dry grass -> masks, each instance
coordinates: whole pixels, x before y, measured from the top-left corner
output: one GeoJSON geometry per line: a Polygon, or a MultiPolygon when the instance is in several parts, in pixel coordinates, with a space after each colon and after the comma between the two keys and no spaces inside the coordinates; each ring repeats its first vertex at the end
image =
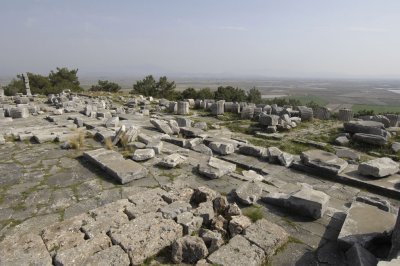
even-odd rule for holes
{"type": "Polygon", "coordinates": [[[105,139],[104,144],[107,149],[111,150],[115,149],[114,148],[111,137],[109,137],[105,139]]]}
{"type": "Polygon", "coordinates": [[[128,137],[125,133],[120,139],[119,141],[123,149],[126,150],[128,149],[129,139],[129,135],[128,137]]]}
{"type": "Polygon", "coordinates": [[[86,131],[77,129],[76,132],[76,133],[72,138],[68,140],[72,149],[80,150],[84,147],[85,143],[85,132],[86,131]]]}

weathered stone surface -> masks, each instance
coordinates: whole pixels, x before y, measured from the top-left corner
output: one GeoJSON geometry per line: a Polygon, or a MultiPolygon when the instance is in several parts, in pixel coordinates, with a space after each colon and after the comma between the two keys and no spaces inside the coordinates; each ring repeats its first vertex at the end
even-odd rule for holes
{"type": "Polygon", "coordinates": [[[236,170],[236,165],[213,157],[210,157],[207,164],[202,163],[198,165],[198,169],[199,173],[213,179],[218,178],[224,175],[232,172],[236,170]]]}
{"type": "Polygon", "coordinates": [[[150,119],[150,121],[154,127],[155,127],[160,131],[163,133],[170,135],[172,135],[174,133],[170,126],[169,126],[167,122],[161,120],[155,119],[150,119]]]}
{"type": "Polygon", "coordinates": [[[208,225],[209,225],[211,221],[214,217],[215,215],[212,202],[210,201],[206,201],[208,202],[203,202],[199,204],[199,206],[195,209],[193,210],[193,214],[196,216],[201,217],[203,220],[203,224],[208,225]]]}
{"type": "Polygon", "coordinates": [[[348,265],[370,266],[376,266],[378,261],[375,256],[358,244],[356,243],[345,253],[348,265]]]}
{"type": "Polygon", "coordinates": [[[149,149],[153,149],[155,153],[156,154],[158,155],[162,153],[163,145],[163,141],[159,140],[154,140],[152,141],[146,145],[146,148],[149,149]]]}
{"type": "Polygon", "coordinates": [[[225,213],[225,211],[229,204],[226,197],[224,196],[217,196],[213,201],[213,207],[216,213],[224,215],[225,213]]]}
{"type": "Polygon", "coordinates": [[[385,131],[384,126],[382,123],[373,121],[351,121],[344,123],[344,128],[345,132],[352,133],[359,133],[376,135],[385,137],[387,136],[387,132],[385,131]]]}
{"type": "Polygon", "coordinates": [[[382,198],[371,196],[363,196],[361,195],[356,197],[356,201],[365,203],[376,207],[384,211],[385,211],[389,212],[391,207],[389,201],[382,198]]]}
{"type": "Polygon", "coordinates": [[[246,228],[250,226],[251,225],[251,221],[248,217],[243,215],[238,215],[240,216],[232,216],[230,221],[229,222],[229,232],[231,236],[232,237],[238,234],[242,234],[246,228]]]}
{"type": "Polygon", "coordinates": [[[360,133],[357,133],[352,136],[353,140],[370,144],[380,146],[386,145],[387,143],[387,138],[382,136],[377,135],[360,133]]]}
{"type": "Polygon", "coordinates": [[[272,223],[265,219],[261,219],[256,222],[245,229],[245,233],[244,237],[252,243],[256,244],[259,247],[264,251],[267,258],[270,258],[275,252],[279,248],[287,242],[289,236],[283,228],[273,223],[272,223]]]}
{"type": "Polygon", "coordinates": [[[252,170],[246,171],[248,170],[244,170],[243,172],[242,170],[242,175],[250,181],[257,181],[262,182],[264,179],[265,178],[261,175],[256,173],[256,172],[252,170]]]}
{"type": "Polygon", "coordinates": [[[130,160],[125,160],[121,154],[117,152],[108,150],[103,148],[95,150],[89,151],[83,153],[84,158],[97,165],[104,170],[114,178],[118,180],[122,184],[130,182],[134,180],[146,177],[148,173],[147,169],[137,163],[130,160]]]}
{"type": "Polygon", "coordinates": [[[293,155],[286,152],[282,152],[282,153],[278,155],[278,160],[280,163],[282,165],[286,167],[290,167],[294,160],[294,156],[293,155]]]}
{"type": "Polygon", "coordinates": [[[391,249],[389,253],[389,258],[393,258],[393,259],[397,257],[398,259],[400,256],[400,211],[397,217],[396,223],[393,230],[392,235],[391,242],[392,244],[391,249]]]}
{"type": "Polygon", "coordinates": [[[189,211],[193,208],[192,207],[189,203],[182,201],[175,201],[170,204],[159,209],[159,212],[161,212],[164,218],[168,219],[172,219],[176,218],[179,214],[189,211]]]}
{"type": "Polygon", "coordinates": [[[163,200],[163,196],[167,194],[167,192],[159,188],[148,190],[129,196],[128,200],[134,204],[134,206],[128,206],[125,210],[125,212],[131,220],[144,214],[157,211],[161,208],[169,204],[163,200]]]}
{"type": "Polygon", "coordinates": [[[200,145],[193,146],[191,149],[195,151],[206,155],[213,156],[213,153],[211,149],[204,144],[198,144],[200,145]]]}
{"type": "Polygon", "coordinates": [[[391,146],[392,151],[396,153],[400,151],[400,142],[394,142],[391,146]]]}
{"type": "Polygon", "coordinates": [[[179,126],[176,120],[172,120],[172,119],[168,121],[168,125],[169,125],[174,135],[175,134],[179,134],[180,130],[179,126]]]}
{"type": "Polygon", "coordinates": [[[346,158],[354,160],[359,160],[360,158],[360,153],[357,152],[357,151],[347,148],[337,148],[336,151],[336,155],[341,158],[346,158]]]}
{"type": "Polygon", "coordinates": [[[242,214],[241,210],[237,204],[235,203],[231,204],[229,204],[225,210],[225,214],[224,215],[227,219],[231,219],[234,216],[238,216],[242,214]]]}
{"type": "Polygon", "coordinates": [[[107,128],[114,127],[118,127],[119,123],[119,117],[112,117],[108,119],[107,119],[105,123],[105,125],[107,128]]]}
{"type": "Polygon", "coordinates": [[[18,234],[6,237],[0,244],[0,265],[46,265],[52,265],[52,260],[48,251],[40,236],[33,234],[29,233],[20,235],[18,234]]]}
{"type": "Polygon", "coordinates": [[[200,137],[204,136],[204,131],[198,128],[188,127],[181,127],[180,130],[183,136],[190,138],[200,137]]]}
{"type": "Polygon", "coordinates": [[[395,215],[391,213],[383,211],[374,206],[373,206],[359,202],[353,202],[348,212],[345,220],[338,237],[339,242],[345,251],[346,250],[356,243],[357,243],[364,247],[368,247],[373,239],[391,230],[395,223],[395,215]]]}
{"type": "Polygon", "coordinates": [[[210,228],[211,229],[220,233],[223,235],[227,235],[228,229],[228,221],[221,215],[215,215],[211,221],[210,228]]]}
{"type": "Polygon", "coordinates": [[[344,160],[339,158],[335,155],[331,153],[321,150],[310,150],[308,151],[302,152],[301,157],[302,162],[306,165],[312,167],[325,171],[329,173],[336,174],[340,173],[347,167],[348,163],[344,160]]]}
{"type": "Polygon", "coordinates": [[[396,258],[398,259],[393,259],[389,261],[383,261],[383,260],[378,262],[377,266],[396,266],[400,265],[400,258],[396,258]]]}
{"type": "Polygon", "coordinates": [[[279,121],[279,116],[277,115],[270,115],[263,113],[262,113],[259,118],[259,122],[261,125],[270,126],[274,126],[278,125],[279,121]]]}
{"type": "Polygon", "coordinates": [[[224,242],[222,235],[219,232],[213,231],[203,228],[199,230],[199,236],[202,238],[208,249],[209,253],[211,253],[215,251],[221,246],[225,243],[224,242]]]}
{"type": "Polygon", "coordinates": [[[201,217],[194,216],[192,212],[184,212],[177,215],[177,219],[176,220],[178,224],[182,225],[183,229],[183,234],[186,235],[192,235],[193,233],[198,231],[201,227],[203,223],[203,218],[201,217]]]}
{"type": "Polygon", "coordinates": [[[88,258],[98,252],[107,248],[111,246],[111,241],[109,237],[105,235],[99,235],[94,238],[86,241],[77,246],[73,247],[64,250],[58,251],[54,259],[55,265],[59,266],[64,265],[72,265],[76,266],[83,265],[88,258]]]}
{"type": "Polygon", "coordinates": [[[212,201],[218,196],[218,193],[210,188],[205,186],[201,186],[201,187],[196,188],[193,193],[191,200],[191,203],[198,204],[209,201],[211,202],[212,201]]]}
{"type": "Polygon", "coordinates": [[[117,228],[129,221],[127,215],[123,212],[128,208],[134,205],[126,199],[122,199],[105,205],[89,211],[89,214],[92,219],[84,223],[81,228],[81,231],[83,231],[87,237],[92,238],[96,236],[101,234],[105,234],[112,228],[117,228]]]}
{"type": "Polygon", "coordinates": [[[204,130],[208,130],[208,126],[206,122],[198,122],[194,123],[193,127],[198,128],[204,130]]]}
{"type": "Polygon", "coordinates": [[[388,176],[396,173],[399,172],[399,164],[391,159],[386,157],[382,157],[384,158],[379,158],[375,159],[359,164],[358,168],[358,172],[363,175],[378,177],[378,178],[388,176]]]}
{"type": "Polygon", "coordinates": [[[227,155],[233,153],[234,153],[235,149],[233,144],[232,143],[218,142],[211,142],[209,145],[209,146],[213,152],[223,155],[227,155]]]}
{"type": "Polygon", "coordinates": [[[155,153],[153,149],[136,149],[132,157],[133,160],[136,161],[145,161],[154,157],[155,155],[155,153]]]}
{"type": "Polygon", "coordinates": [[[175,118],[180,128],[181,127],[191,127],[192,121],[190,119],[182,117],[177,117],[175,118]]]}
{"type": "Polygon", "coordinates": [[[47,227],[44,229],[41,235],[44,242],[46,246],[50,253],[54,253],[65,249],[69,249],[81,244],[85,242],[85,235],[80,229],[84,224],[91,220],[91,218],[85,214],[83,214],[66,220],[47,227]]]}
{"type": "Polygon", "coordinates": [[[186,157],[176,153],[172,154],[171,154],[163,158],[159,163],[162,166],[169,168],[173,168],[177,166],[186,161],[187,158],[186,157]]]}
{"type": "Polygon", "coordinates": [[[275,147],[269,147],[267,148],[267,152],[268,158],[270,163],[280,163],[279,158],[279,157],[282,153],[282,152],[279,148],[275,147]]]}
{"type": "Polygon", "coordinates": [[[179,263],[183,262],[188,263],[194,263],[201,259],[205,258],[208,254],[207,248],[202,238],[195,236],[185,236],[178,239],[172,244],[172,249],[171,253],[172,257],[172,261],[175,263],[179,263]]]}
{"type": "Polygon", "coordinates": [[[345,145],[349,144],[349,139],[345,136],[340,136],[335,139],[335,144],[339,145],[340,146],[347,146],[345,145]]]}
{"type": "Polygon", "coordinates": [[[266,152],[265,148],[263,147],[256,146],[252,145],[243,145],[239,147],[239,153],[246,155],[248,155],[260,158],[265,156],[266,152]]]}
{"type": "Polygon", "coordinates": [[[170,219],[163,219],[161,213],[149,213],[132,220],[118,229],[114,229],[109,232],[113,243],[121,246],[128,254],[133,265],[135,265],[143,263],[145,259],[156,254],[166,247],[171,245],[174,241],[182,236],[182,226],[170,219]]]}
{"type": "Polygon", "coordinates": [[[244,183],[237,188],[234,193],[237,200],[241,203],[247,205],[251,205],[255,203],[259,198],[261,196],[262,190],[261,186],[256,182],[254,181],[250,181],[244,183]]]}
{"type": "Polygon", "coordinates": [[[110,265],[117,266],[129,266],[130,264],[129,257],[120,246],[116,245],[115,245],[108,248],[102,250],[96,253],[87,259],[85,260],[84,265],[87,266],[106,266],[110,265]]]}
{"type": "Polygon", "coordinates": [[[247,239],[240,235],[237,235],[229,241],[229,243],[221,247],[216,251],[208,256],[208,261],[216,265],[228,266],[233,265],[242,265],[257,266],[262,264],[265,259],[265,255],[263,250],[256,245],[250,243],[247,239]]]}
{"type": "Polygon", "coordinates": [[[307,185],[303,184],[301,189],[291,194],[277,193],[271,193],[263,197],[263,201],[279,206],[281,206],[291,211],[300,215],[317,219],[321,218],[326,210],[327,209],[330,197],[323,192],[319,191],[313,189],[307,185]]]}

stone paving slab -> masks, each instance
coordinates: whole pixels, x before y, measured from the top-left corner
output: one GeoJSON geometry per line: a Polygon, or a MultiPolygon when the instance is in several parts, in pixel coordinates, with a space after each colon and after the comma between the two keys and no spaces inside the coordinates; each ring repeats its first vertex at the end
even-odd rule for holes
{"type": "Polygon", "coordinates": [[[109,173],[112,177],[116,179],[122,184],[130,182],[137,179],[144,178],[148,172],[146,168],[135,162],[131,160],[125,160],[121,154],[117,152],[102,148],[96,150],[84,152],[84,157],[93,163],[97,165],[109,173]]]}

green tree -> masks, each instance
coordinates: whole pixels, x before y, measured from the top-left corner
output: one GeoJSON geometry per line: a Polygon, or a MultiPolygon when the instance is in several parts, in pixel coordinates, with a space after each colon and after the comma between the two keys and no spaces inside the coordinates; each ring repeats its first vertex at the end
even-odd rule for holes
{"type": "Polygon", "coordinates": [[[22,80],[22,76],[18,74],[17,78],[12,79],[10,83],[8,85],[4,86],[3,85],[4,92],[6,96],[15,96],[17,92],[18,93],[23,93],[25,90],[24,82],[22,80]]]}
{"type": "Polygon", "coordinates": [[[162,76],[164,77],[160,77],[158,82],[157,85],[157,94],[156,96],[160,98],[165,98],[170,99],[173,97],[176,86],[174,81],[170,82],[168,80],[166,76],[162,76]]]}
{"type": "Polygon", "coordinates": [[[185,99],[197,99],[198,97],[197,91],[194,88],[190,87],[181,92],[182,95],[182,98],[185,99]]]}
{"type": "Polygon", "coordinates": [[[246,97],[247,99],[246,93],[243,89],[235,88],[231,86],[225,86],[227,87],[220,86],[215,93],[215,99],[218,100],[224,100],[228,101],[241,102],[246,101],[246,97]]]}
{"type": "Polygon", "coordinates": [[[107,81],[109,80],[101,81],[103,80],[98,80],[98,84],[97,85],[93,85],[90,89],[90,91],[98,91],[113,92],[117,92],[121,90],[121,86],[119,84],[112,82],[107,81]]]}
{"type": "Polygon", "coordinates": [[[259,90],[254,87],[248,92],[247,99],[247,101],[253,103],[259,104],[262,100],[261,92],[259,90]]]}
{"type": "Polygon", "coordinates": [[[65,67],[61,68],[57,67],[55,72],[52,70],[49,75],[49,80],[53,87],[58,90],[69,89],[76,92],[82,91],[84,90],[80,87],[80,83],[79,80],[77,76],[78,69],[74,69],[70,70],[69,69],[65,67]]]}
{"type": "Polygon", "coordinates": [[[47,76],[43,76],[39,74],[29,73],[27,73],[29,80],[31,91],[34,94],[39,94],[46,95],[52,93],[59,93],[62,91],[60,90],[55,90],[47,76]]]}
{"type": "Polygon", "coordinates": [[[156,96],[157,89],[157,84],[153,76],[152,75],[148,75],[142,80],[137,81],[136,84],[133,85],[133,90],[130,92],[140,94],[146,96],[156,96]]]}
{"type": "Polygon", "coordinates": [[[197,99],[203,99],[201,100],[208,99],[214,99],[214,93],[209,89],[211,88],[202,88],[204,89],[200,89],[197,93],[197,99]]]}
{"type": "Polygon", "coordinates": [[[137,81],[133,86],[131,93],[141,94],[145,96],[151,96],[160,98],[173,99],[179,98],[179,96],[175,90],[176,86],[174,81],[170,82],[166,76],[160,77],[158,83],[151,74],[142,80],[137,81]]]}

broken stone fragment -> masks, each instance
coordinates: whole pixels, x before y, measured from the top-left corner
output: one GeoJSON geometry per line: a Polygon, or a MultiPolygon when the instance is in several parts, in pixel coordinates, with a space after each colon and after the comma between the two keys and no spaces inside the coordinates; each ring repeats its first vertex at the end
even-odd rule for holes
{"type": "Polygon", "coordinates": [[[341,146],[347,146],[345,145],[349,144],[349,139],[345,136],[340,136],[335,139],[335,144],[341,146]]]}
{"type": "Polygon", "coordinates": [[[211,253],[215,251],[221,246],[225,243],[224,242],[222,235],[218,232],[212,231],[208,229],[202,228],[199,232],[199,236],[202,238],[206,245],[208,249],[209,253],[211,253]]]}
{"type": "Polygon", "coordinates": [[[154,158],[155,154],[154,150],[152,149],[136,149],[132,157],[133,160],[136,161],[145,161],[149,159],[154,158]]]}
{"type": "Polygon", "coordinates": [[[176,220],[178,224],[182,225],[183,229],[183,234],[186,235],[191,235],[196,232],[200,229],[203,223],[203,219],[202,217],[194,216],[192,212],[184,212],[177,215],[176,220]]]}
{"type": "Polygon", "coordinates": [[[237,235],[231,239],[230,239],[229,243],[221,247],[210,255],[209,254],[208,261],[215,265],[229,266],[232,265],[242,265],[255,266],[260,265],[264,262],[265,258],[265,253],[261,248],[256,245],[251,243],[247,239],[240,235],[237,235]]]}
{"type": "Polygon", "coordinates": [[[225,217],[229,220],[234,216],[238,216],[242,214],[240,207],[235,203],[233,203],[228,205],[225,211],[224,217],[225,217]]]}
{"type": "Polygon", "coordinates": [[[361,163],[358,167],[358,171],[360,174],[369,176],[378,177],[378,178],[387,176],[392,175],[398,172],[399,172],[399,164],[391,159],[386,157],[382,157],[384,158],[379,158],[375,159],[365,162],[361,163]]]}
{"type": "Polygon", "coordinates": [[[117,229],[112,229],[109,234],[110,237],[113,243],[120,246],[128,253],[130,260],[133,265],[139,265],[143,263],[145,259],[155,255],[165,248],[171,245],[176,240],[181,237],[183,233],[182,226],[178,224],[172,219],[163,219],[161,213],[148,213],[130,221],[117,229]]]}
{"type": "Polygon", "coordinates": [[[224,196],[217,196],[213,201],[213,207],[216,213],[224,215],[227,207],[228,207],[229,204],[226,197],[224,196]]]}
{"type": "Polygon", "coordinates": [[[228,229],[228,221],[221,215],[217,215],[216,217],[215,215],[211,221],[210,229],[211,227],[211,229],[220,233],[223,235],[227,235],[228,229]]]}
{"type": "Polygon", "coordinates": [[[269,147],[267,148],[267,152],[268,158],[270,163],[280,163],[279,158],[279,157],[282,153],[282,152],[279,148],[275,147],[269,147]]]}
{"type": "Polygon", "coordinates": [[[41,237],[37,235],[29,233],[30,234],[17,234],[8,236],[0,242],[0,265],[39,265],[48,266],[52,265],[52,259],[41,237]]]}
{"type": "Polygon", "coordinates": [[[175,263],[195,263],[199,260],[204,258],[208,255],[208,251],[206,246],[204,242],[200,237],[194,236],[185,236],[178,239],[172,244],[172,249],[171,253],[172,261],[175,263]]]}
{"type": "Polygon", "coordinates": [[[219,194],[215,191],[207,187],[203,186],[201,187],[199,187],[194,190],[191,200],[191,203],[195,204],[199,205],[198,204],[209,201],[213,201],[218,195],[219,194]]]}
{"type": "Polygon", "coordinates": [[[265,156],[266,152],[265,148],[257,146],[251,145],[243,145],[239,147],[239,153],[246,155],[248,155],[260,158],[265,156]]]}
{"type": "Polygon", "coordinates": [[[289,236],[283,228],[265,219],[261,219],[256,222],[245,229],[245,233],[244,237],[252,243],[256,244],[259,247],[264,251],[267,258],[269,258],[274,255],[276,250],[285,244],[288,240],[289,236]]]}
{"type": "Polygon", "coordinates": [[[160,131],[163,133],[170,135],[172,135],[174,133],[170,126],[169,126],[167,122],[161,120],[155,119],[150,119],[150,123],[160,131]]]}
{"type": "Polygon", "coordinates": [[[211,142],[209,145],[209,146],[213,152],[218,153],[216,154],[227,155],[233,153],[234,153],[235,149],[233,144],[232,143],[218,142],[211,142]]]}
{"type": "Polygon", "coordinates": [[[98,166],[104,170],[110,175],[114,178],[118,180],[121,184],[125,184],[134,180],[146,177],[148,173],[147,169],[141,165],[131,160],[125,160],[121,154],[115,151],[107,150],[103,148],[95,150],[89,151],[84,152],[83,157],[92,163],[98,166]]]}
{"type": "Polygon", "coordinates": [[[229,222],[229,232],[231,237],[234,237],[235,235],[244,233],[244,231],[247,227],[251,225],[251,221],[248,217],[243,215],[238,215],[240,216],[232,216],[230,221],[229,222]]]}
{"type": "Polygon", "coordinates": [[[296,191],[292,194],[278,193],[271,193],[262,198],[264,202],[279,206],[280,206],[288,210],[303,216],[309,217],[314,219],[318,219],[322,217],[328,205],[330,197],[323,192],[312,189],[309,185],[303,184],[300,190],[296,191]]]}
{"type": "Polygon", "coordinates": [[[186,161],[187,158],[186,157],[176,153],[172,154],[171,154],[163,158],[159,163],[161,166],[169,168],[173,168],[177,166],[186,161]]]}
{"type": "Polygon", "coordinates": [[[367,250],[358,244],[356,242],[345,254],[348,265],[353,265],[368,266],[377,265],[378,259],[377,261],[376,257],[367,250]]]}
{"type": "Polygon", "coordinates": [[[160,140],[154,140],[152,141],[146,145],[146,148],[149,149],[153,149],[156,155],[157,153],[157,155],[161,154],[163,147],[163,142],[160,140]]]}
{"type": "Polygon", "coordinates": [[[174,135],[175,135],[179,134],[180,130],[180,128],[176,120],[172,120],[172,119],[168,121],[168,125],[169,125],[174,135]]]}
{"type": "Polygon", "coordinates": [[[203,220],[203,224],[205,225],[209,225],[211,221],[214,217],[215,213],[214,212],[213,205],[211,201],[207,201],[207,202],[200,203],[198,207],[192,211],[194,215],[202,218],[203,220]]]}
{"type": "Polygon", "coordinates": [[[195,151],[209,156],[213,156],[213,153],[211,149],[204,144],[198,144],[200,145],[193,146],[191,149],[195,151]]]}
{"type": "Polygon", "coordinates": [[[119,123],[119,117],[112,117],[108,119],[107,119],[105,123],[105,125],[107,128],[111,128],[118,127],[119,123]]]}
{"type": "Polygon", "coordinates": [[[109,248],[111,245],[111,241],[109,237],[105,235],[99,235],[95,237],[69,249],[62,250],[57,252],[57,254],[54,259],[55,265],[71,265],[76,266],[83,265],[87,259],[96,253],[105,249],[109,248]]]}
{"type": "Polygon", "coordinates": [[[126,266],[130,265],[129,257],[120,246],[116,245],[115,245],[108,248],[102,250],[96,253],[87,259],[85,260],[84,265],[87,266],[109,265],[120,266],[126,266]]]}
{"type": "Polygon", "coordinates": [[[242,175],[248,179],[248,180],[253,181],[257,181],[262,182],[264,179],[264,177],[256,172],[252,170],[243,170],[242,173],[242,175]]]}
{"type": "Polygon", "coordinates": [[[290,167],[294,160],[294,156],[291,154],[284,152],[282,152],[282,153],[278,155],[278,160],[280,163],[282,165],[286,167],[290,167]]]}
{"type": "Polygon", "coordinates": [[[228,174],[236,170],[236,165],[213,157],[210,157],[207,164],[203,163],[202,163],[198,165],[198,169],[199,173],[203,175],[213,179],[218,178],[226,174],[228,174]]]}
{"type": "Polygon", "coordinates": [[[250,181],[244,183],[237,188],[234,193],[236,198],[241,204],[250,205],[254,204],[259,198],[261,196],[262,190],[261,186],[256,182],[254,181],[250,181]]]}
{"type": "Polygon", "coordinates": [[[302,163],[308,166],[333,174],[338,174],[342,172],[348,165],[346,161],[331,153],[321,150],[309,150],[301,153],[301,157],[302,163]]]}
{"type": "Polygon", "coordinates": [[[357,142],[362,142],[370,144],[379,146],[383,146],[387,144],[388,138],[386,137],[381,136],[372,134],[357,133],[352,136],[352,139],[357,142]]]}
{"type": "Polygon", "coordinates": [[[167,219],[174,219],[180,214],[188,211],[192,209],[192,207],[189,203],[182,201],[175,201],[168,205],[160,208],[158,211],[162,213],[163,217],[167,219]]]}
{"type": "Polygon", "coordinates": [[[339,244],[343,250],[347,250],[356,243],[365,248],[373,248],[373,240],[378,237],[381,237],[388,234],[389,231],[394,227],[395,221],[395,215],[391,213],[383,211],[374,206],[359,202],[353,202],[348,212],[345,220],[338,237],[339,244]]]}

